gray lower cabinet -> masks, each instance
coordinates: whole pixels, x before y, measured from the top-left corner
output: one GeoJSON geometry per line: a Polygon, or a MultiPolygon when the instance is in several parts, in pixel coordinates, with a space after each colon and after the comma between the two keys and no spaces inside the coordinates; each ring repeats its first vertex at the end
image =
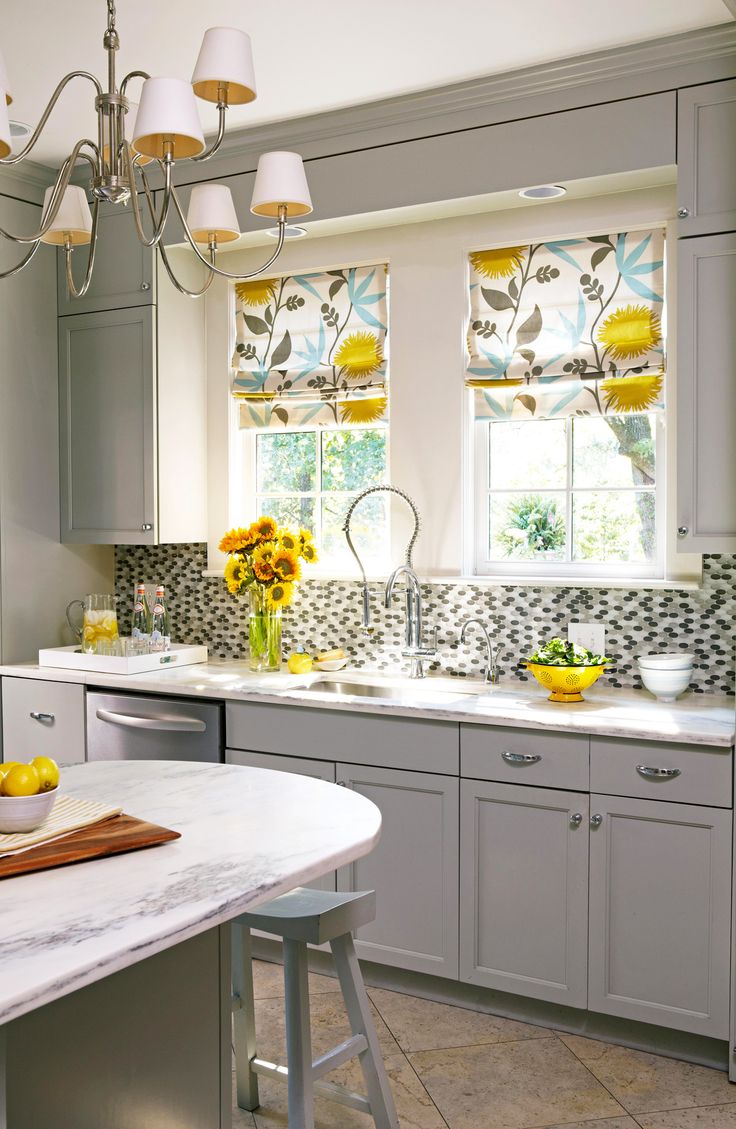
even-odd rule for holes
{"type": "Polygon", "coordinates": [[[734,373],[732,331],[733,311],[736,307],[736,232],[679,240],[678,282],[677,497],[678,544],[687,552],[736,553],[736,445],[733,440],[736,423],[736,377],[734,373]]]}
{"type": "Polygon", "coordinates": [[[733,142],[736,131],[736,79],[681,89],[678,93],[677,148],[679,235],[688,236],[736,229],[736,147],[733,142]]]}
{"type": "Polygon", "coordinates": [[[592,1010],[722,1039],[729,1034],[729,986],[732,811],[677,803],[591,795],[592,824],[590,835],[590,920],[588,1008],[592,1010]]]}
{"type": "Polygon", "coordinates": [[[587,998],[588,882],[588,794],[541,787],[463,780],[461,786],[460,978],[469,983],[585,1009],[587,998]]]}
{"type": "MultiPolygon", "coordinates": [[[[335,762],[318,761],[297,757],[276,755],[228,748],[225,753],[226,763],[293,773],[324,780],[330,783],[335,783],[335,762]]],[[[308,884],[312,888],[334,891],[336,887],[336,873],[332,871],[308,884]]]]}
{"type": "Polygon", "coordinates": [[[338,871],[338,890],[376,889],[378,913],[374,922],[357,931],[356,948],[361,958],[396,967],[452,978],[458,977],[458,778],[426,773],[337,764],[337,782],[359,792],[379,806],[382,817],[381,839],[374,851],[338,871]]]}

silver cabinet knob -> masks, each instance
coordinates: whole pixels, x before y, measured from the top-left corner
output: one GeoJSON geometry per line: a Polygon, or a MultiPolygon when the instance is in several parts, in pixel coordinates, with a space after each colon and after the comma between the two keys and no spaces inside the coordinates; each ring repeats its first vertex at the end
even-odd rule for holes
{"type": "Polygon", "coordinates": [[[685,526],[679,526],[677,530],[677,536],[680,538],[686,538],[689,532],[689,527],[685,526]]]}
{"type": "Polygon", "coordinates": [[[151,284],[147,282],[145,282],[141,284],[141,290],[144,291],[149,291],[151,288],[151,284]]]}
{"type": "Polygon", "coordinates": [[[601,814],[595,813],[590,818],[590,826],[596,828],[602,824],[603,818],[601,814]]]}
{"type": "Polygon", "coordinates": [[[148,532],[153,530],[153,525],[150,523],[143,523],[141,526],[141,532],[148,532]]]}
{"type": "Polygon", "coordinates": [[[575,827],[579,827],[582,823],[583,817],[581,813],[575,813],[570,816],[570,821],[571,825],[575,827]]]}
{"type": "Polygon", "coordinates": [[[677,209],[677,214],[679,218],[686,218],[691,214],[688,208],[684,206],[677,209]]]}

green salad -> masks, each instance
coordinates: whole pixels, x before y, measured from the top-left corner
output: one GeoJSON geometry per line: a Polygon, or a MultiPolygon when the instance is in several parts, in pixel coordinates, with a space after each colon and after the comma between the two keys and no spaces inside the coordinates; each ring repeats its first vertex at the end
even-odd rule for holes
{"type": "Polygon", "coordinates": [[[604,665],[612,660],[608,657],[603,655],[595,654],[589,650],[570,641],[555,637],[536,650],[526,662],[550,666],[574,666],[579,667],[604,665]]]}

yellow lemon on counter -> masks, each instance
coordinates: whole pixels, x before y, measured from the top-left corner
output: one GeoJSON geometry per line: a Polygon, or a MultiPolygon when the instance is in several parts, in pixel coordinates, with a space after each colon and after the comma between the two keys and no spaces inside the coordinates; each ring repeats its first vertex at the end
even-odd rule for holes
{"type": "Polygon", "coordinates": [[[39,791],[44,792],[51,790],[58,786],[60,774],[58,765],[53,758],[45,756],[37,756],[31,761],[31,765],[36,769],[40,780],[39,791]]]}
{"type": "Polygon", "coordinates": [[[0,785],[0,793],[4,796],[11,796],[18,797],[35,795],[39,792],[40,784],[39,774],[34,766],[30,764],[17,764],[4,776],[0,785]]]}
{"type": "Polygon", "coordinates": [[[311,672],[313,663],[312,658],[307,654],[303,652],[296,652],[289,656],[287,663],[289,671],[294,674],[305,674],[311,672]]]}
{"type": "Polygon", "coordinates": [[[20,762],[9,761],[11,762],[6,762],[0,763],[0,783],[5,775],[9,773],[12,768],[16,767],[20,762]]]}

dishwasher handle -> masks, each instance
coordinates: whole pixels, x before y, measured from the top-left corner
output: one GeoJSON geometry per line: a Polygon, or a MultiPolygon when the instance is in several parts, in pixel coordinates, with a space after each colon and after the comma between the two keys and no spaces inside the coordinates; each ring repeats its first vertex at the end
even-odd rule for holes
{"type": "Polygon", "coordinates": [[[99,720],[122,726],[123,727],[172,732],[186,732],[201,733],[206,731],[206,723],[200,719],[185,717],[172,718],[130,715],[99,708],[96,712],[96,716],[99,720]]]}

